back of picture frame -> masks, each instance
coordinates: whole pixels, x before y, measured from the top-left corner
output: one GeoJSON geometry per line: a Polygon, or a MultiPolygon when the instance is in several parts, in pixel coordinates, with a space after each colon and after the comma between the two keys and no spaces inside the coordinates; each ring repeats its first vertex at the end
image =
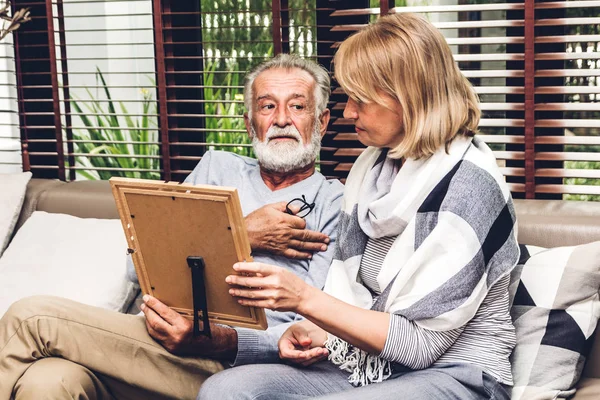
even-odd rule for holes
{"type": "Polygon", "coordinates": [[[228,292],[229,286],[225,281],[226,276],[235,273],[232,267],[235,262],[252,261],[251,251],[237,190],[232,188],[203,185],[195,185],[130,178],[111,178],[110,182],[128,244],[127,252],[131,254],[142,291],[156,298],[189,319],[193,319],[194,300],[190,267],[187,261],[188,257],[202,257],[205,263],[204,282],[209,320],[216,323],[258,329],[266,329],[267,325],[264,309],[241,306],[228,292]]]}

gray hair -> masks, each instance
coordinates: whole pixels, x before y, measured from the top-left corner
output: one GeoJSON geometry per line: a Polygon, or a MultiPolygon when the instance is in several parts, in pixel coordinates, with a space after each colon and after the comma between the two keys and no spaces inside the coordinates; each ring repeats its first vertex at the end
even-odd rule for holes
{"type": "Polygon", "coordinates": [[[325,68],[314,62],[309,60],[303,59],[295,55],[285,54],[279,54],[273,58],[260,64],[252,69],[246,76],[244,86],[244,102],[250,119],[252,118],[253,84],[256,78],[263,72],[270,69],[299,69],[307,72],[315,79],[314,97],[316,105],[315,112],[317,117],[321,115],[325,110],[331,93],[329,73],[325,68]]]}

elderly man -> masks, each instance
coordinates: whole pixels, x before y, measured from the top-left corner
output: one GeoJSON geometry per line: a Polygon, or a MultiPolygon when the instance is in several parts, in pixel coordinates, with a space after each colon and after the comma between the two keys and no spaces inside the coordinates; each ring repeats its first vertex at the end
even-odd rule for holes
{"type": "MultiPolygon", "coordinates": [[[[51,297],[36,297],[22,300],[14,304],[0,321],[0,400],[27,398],[195,398],[201,384],[210,375],[223,369],[223,364],[233,366],[256,362],[274,362],[278,361],[277,340],[286,327],[298,318],[295,314],[266,311],[269,327],[266,331],[232,328],[220,325],[211,326],[213,338],[193,337],[191,323],[156,299],[146,295],[141,308],[146,318],[121,314],[51,297]]],[[[247,75],[244,89],[247,111],[245,121],[258,161],[228,153],[208,152],[186,181],[190,183],[234,186],[238,188],[255,260],[285,266],[314,286],[323,286],[331,258],[331,249],[343,187],[338,181],[328,181],[315,170],[315,162],[329,119],[329,111],[326,106],[330,90],[328,72],[312,62],[288,55],[281,55],[260,65],[247,75]],[[303,197],[315,206],[311,213],[302,218],[286,213],[285,205],[292,199],[303,197]]],[[[292,214],[299,209],[292,207],[292,214]]]]}

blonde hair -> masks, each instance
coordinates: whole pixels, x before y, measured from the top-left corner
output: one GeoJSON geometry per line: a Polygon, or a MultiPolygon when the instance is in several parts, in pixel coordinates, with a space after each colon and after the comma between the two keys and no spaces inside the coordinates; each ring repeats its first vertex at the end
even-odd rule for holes
{"type": "Polygon", "coordinates": [[[415,158],[429,157],[443,145],[447,146],[458,135],[473,136],[476,132],[480,117],[477,95],[454,61],[451,51],[442,34],[425,19],[414,14],[404,13],[385,16],[351,36],[342,43],[334,59],[335,77],[350,98],[367,103],[375,103],[388,107],[384,94],[399,102],[403,113],[403,141],[390,151],[389,156],[396,158],[406,157],[415,158]]]}

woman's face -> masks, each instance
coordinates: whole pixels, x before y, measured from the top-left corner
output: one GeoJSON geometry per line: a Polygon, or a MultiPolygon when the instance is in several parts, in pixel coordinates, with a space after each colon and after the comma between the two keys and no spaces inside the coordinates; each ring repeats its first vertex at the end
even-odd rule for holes
{"type": "Polygon", "coordinates": [[[394,148],[403,140],[403,115],[400,103],[386,95],[382,95],[390,108],[376,103],[364,103],[348,98],[343,114],[344,118],[354,120],[355,128],[360,142],[367,146],[372,146],[380,148],[394,148]]]}

